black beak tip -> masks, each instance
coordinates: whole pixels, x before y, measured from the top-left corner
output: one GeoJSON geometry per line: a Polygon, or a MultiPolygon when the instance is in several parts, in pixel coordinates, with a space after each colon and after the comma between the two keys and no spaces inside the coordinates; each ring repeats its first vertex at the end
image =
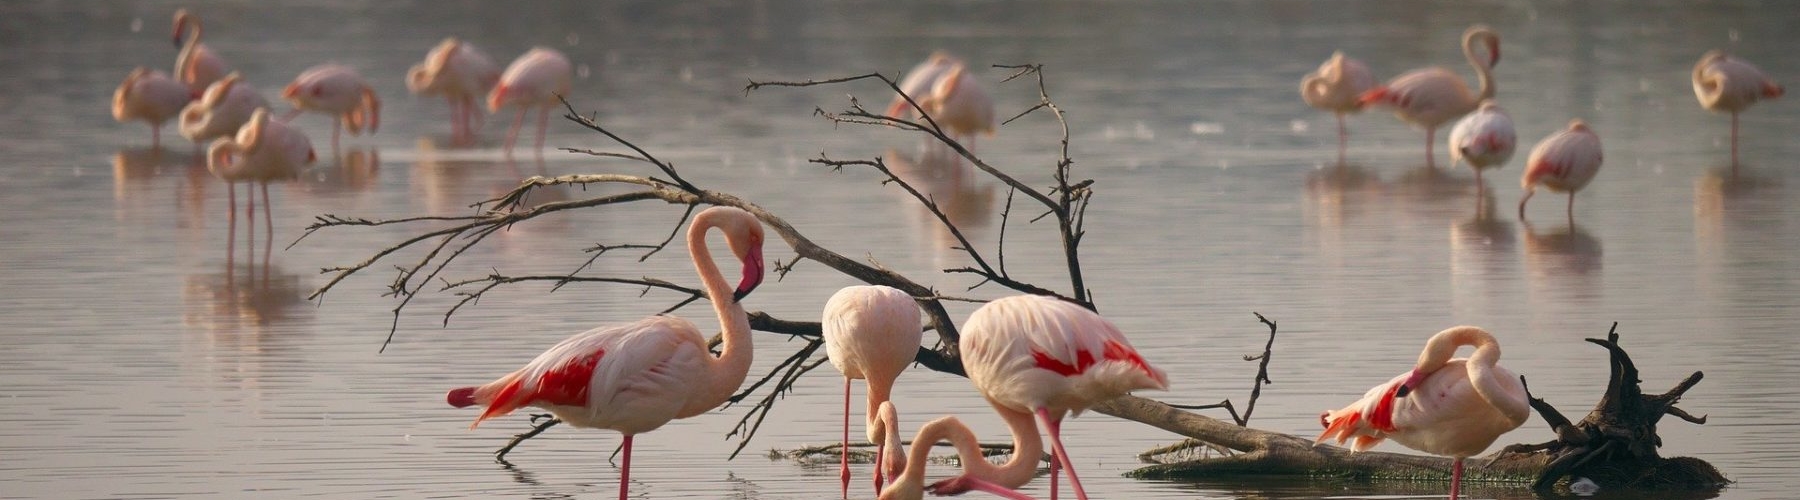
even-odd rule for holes
{"type": "Polygon", "coordinates": [[[1410,387],[1405,385],[1401,385],[1395,392],[1395,398],[1406,397],[1411,391],[1410,387]]]}
{"type": "Polygon", "coordinates": [[[750,294],[753,288],[741,288],[733,292],[732,297],[734,302],[740,302],[745,297],[750,294]]]}

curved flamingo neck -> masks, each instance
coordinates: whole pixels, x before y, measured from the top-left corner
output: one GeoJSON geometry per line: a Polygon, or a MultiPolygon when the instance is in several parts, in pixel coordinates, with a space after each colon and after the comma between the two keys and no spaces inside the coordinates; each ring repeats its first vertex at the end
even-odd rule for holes
{"type": "Polygon", "coordinates": [[[723,342],[718,358],[708,357],[706,367],[709,383],[700,389],[704,397],[692,401],[682,414],[697,414],[711,409],[731,396],[742,383],[752,362],[752,344],[747,314],[740,303],[733,298],[733,290],[715,262],[706,243],[706,234],[712,227],[721,227],[727,239],[740,237],[741,224],[720,219],[731,215],[726,212],[705,211],[695,218],[687,235],[687,244],[697,272],[712,303],[721,325],[723,342]]]}
{"type": "Polygon", "coordinates": [[[1442,368],[1454,355],[1457,349],[1462,346],[1473,346],[1477,349],[1470,362],[1483,357],[1491,357],[1490,363],[1497,362],[1500,353],[1498,344],[1489,332],[1475,326],[1457,326],[1442,331],[1432,336],[1428,341],[1415,366],[1415,372],[1430,373],[1442,368]]]}
{"type": "MultiPolygon", "coordinates": [[[[1465,57],[1474,68],[1479,84],[1477,102],[1493,98],[1497,89],[1492,76],[1492,64],[1478,58],[1476,52],[1476,42],[1485,41],[1490,43],[1490,48],[1498,45],[1497,37],[1491,32],[1484,30],[1478,30],[1472,32],[1464,38],[1462,46],[1465,57]]],[[[1496,55],[1490,52],[1490,60],[1496,55]]]]}
{"type": "Polygon", "coordinates": [[[877,426],[884,410],[891,410],[890,400],[891,396],[891,381],[876,380],[874,377],[870,377],[867,384],[868,390],[867,396],[866,421],[867,436],[871,442],[878,442],[882,437],[877,431],[877,426]]]}
{"type": "Polygon", "coordinates": [[[977,438],[971,430],[954,417],[946,417],[930,422],[920,429],[914,439],[903,478],[915,483],[922,482],[929,451],[939,440],[948,440],[956,449],[964,470],[962,475],[983,480],[1007,488],[1017,488],[1027,483],[1035,476],[1036,467],[1044,452],[1042,440],[1034,419],[1030,414],[995,406],[996,411],[1003,419],[1013,435],[1014,453],[1006,463],[996,466],[982,456],[977,438]]]}
{"type": "Polygon", "coordinates": [[[177,36],[181,36],[183,32],[191,32],[192,36],[186,38],[178,55],[177,66],[175,70],[177,79],[184,79],[188,69],[193,64],[196,57],[203,31],[203,27],[198,18],[184,15],[177,27],[177,36]]]}

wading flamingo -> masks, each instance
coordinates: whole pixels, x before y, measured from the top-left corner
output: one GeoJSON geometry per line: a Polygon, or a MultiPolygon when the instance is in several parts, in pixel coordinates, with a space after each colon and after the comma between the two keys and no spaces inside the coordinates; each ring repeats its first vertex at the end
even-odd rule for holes
{"type": "Polygon", "coordinates": [[[1363,398],[1343,408],[1321,414],[1321,422],[1326,428],[1316,441],[1335,439],[1339,445],[1351,440],[1351,451],[1365,451],[1390,438],[1408,448],[1453,458],[1450,499],[1458,498],[1464,459],[1481,453],[1503,434],[1521,426],[1531,414],[1527,394],[1519,376],[1497,364],[1501,354],[1498,343],[1489,332],[1474,326],[1458,326],[1436,333],[1428,341],[1414,369],[1368,391],[1363,398]],[[1460,345],[1476,347],[1470,358],[1451,359],[1460,345]]]}
{"type": "MultiPolygon", "coordinates": [[[[943,51],[935,51],[926,61],[922,62],[907,72],[905,77],[898,84],[899,89],[915,101],[921,100],[931,91],[938,81],[954,67],[964,65],[960,59],[943,51]]],[[[911,118],[916,116],[916,111],[901,95],[895,95],[885,112],[887,116],[894,118],[911,118]]]]}
{"type": "Polygon", "coordinates": [[[139,120],[148,122],[153,134],[153,147],[160,147],[160,129],[164,122],[176,117],[189,102],[191,95],[186,86],[159,71],[138,67],[128,74],[114,93],[112,104],[112,115],[120,123],[139,120]]]}
{"type": "Polygon", "coordinates": [[[296,108],[282,119],[286,122],[306,110],[317,111],[333,117],[332,147],[334,151],[338,149],[340,129],[348,129],[352,135],[359,135],[365,127],[372,135],[379,126],[380,102],[373,89],[354,69],[338,64],[322,64],[305,70],[283,89],[282,97],[296,108]]]}
{"type": "Polygon", "coordinates": [[[572,82],[572,67],[569,60],[561,52],[545,47],[535,47],[510,63],[489,95],[488,104],[490,111],[497,113],[502,107],[518,107],[519,111],[508,133],[504,150],[510,155],[526,114],[531,108],[537,108],[540,112],[537,137],[535,145],[537,153],[541,155],[547,127],[549,110],[560,102],[558,97],[569,93],[572,82]]]}
{"type": "Polygon", "coordinates": [[[191,102],[181,111],[178,129],[182,136],[199,143],[233,135],[249,122],[256,109],[269,107],[268,101],[258,93],[255,87],[243,81],[236,71],[210,85],[198,100],[191,102]]]}
{"type": "Polygon", "coordinates": [[[1342,163],[1347,143],[1346,115],[1362,111],[1360,97],[1377,84],[1374,76],[1364,63],[1356,59],[1345,56],[1342,51],[1337,51],[1315,71],[1302,78],[1300,92],[1304,102],[1314,108],[1331,112],[1336,116],[1339,142],[1339,159],[1342,163]]]}
{"type": "Polygon", "coordinates": [[[408,71],[406,83],[408,89],[415,94],[425,96],[443,95],[449,103],[452,113],[452,144],[470,144],[474,138],[474,123],[479,117],[476,103],[490,92],[499,81],[500,72],[493,60],[473,45],[454,38],[446,38],[431,50],[420,64],[415,65],[408,71]]]}
{"type": "Polygon", "coordinates": [[[633,436],[656,429],[673,419],[693,417],[711,410],[729,398],[741,385],[753,360],[748,317],[739,301],[761,283],[764,275],[762,257],[763,229],[756,217],[741,209],[720,206],[707,209],[695,217],[686,235],[690,255],[722,326],[723,345],[718,358],[708,352],[706,337],[690,321],[672,316],[651,316],[632,323],[598,328],[571,336],[538,356],[522,368],[485,385],[451,390],[447,395],[448,403],[458,408],[479,405],[487,407],[472,425],[526,406],[546,409],[571,426],[616,430],[623,435],[619,499],[627,498],[633,436]],[[707,249],[706,232],[715,227],[724,233],[730,250],[743,264],[742,280],[733,290],[707,249]]]}
{"type": "Polygon", "coordinates": [[[264,246],[272,245],[272,214],[267,184],[273,181],[295,179],[303,168],[317,160],[308,138],[296,128],[270,118],[268,108],[258,108],[235,135],[216,139],[208,150],[207,157],[208,170],[228,184],[228,199],[231,206],[230,224],[231,240],[235,241],[236,214],[235,185],[240,182],[259,184],[250,188],[247,206],[250,240],[254,241],[256,187],[260,187],[264,206],[265,224],[268,230],[264,246]]]}
{"type": "Polygon", "coordinates": [[[1453,161],[1452,167],[1459,161],[1466,162],[1475,172],[1478,191],[1486,188],[1481,177],[1484,170],[1503,166],[1513,155],[1516,147],[1516,133],[1510,116],[1490,98],[1483,101],[1476,111],[1464,117],[1452,128],[1448,143],[1453,161]]]}
{"type": "Polygon", "coordinates": [[[1596,175],[1602,163],[1603,157],[1600,138],[1581,119],[1573,119],[1565,129],[1554,133],[1537,143],[1529,156],[1521,184],[1525,192],[1519,206],[1519,217],[1523,219],[1527,202],[1535,192],[1537,185],[1554,191],[1567,192],[1569,196],[1567,208],[1568,217],[1572,223],[1572,209],[1575,193],[1587,185],[1596,175]]]}
{"type": "Polygon", "coordinates": [[[919,307],[908,294],[895,288],[877,285],[844,287],[834,294],[825,305],[822,322],[824,343],[830,361],[845,377],[843,442],[841,448],[841,471],[842,493],[846,499],[849,481],[848,452],[851,379],[867,379],[866,437],[877,446],[874,486],[878,495],[883,483],[883,472],[900,468],[906,460],[900,447],[889,448],[883,437],[886,430],[878,420],[878,410],[888,405],[893,383],[912,362],[920,347],[922,332],[919,307]]]}
{"type": "Polygon", "coordinates": [[[232,71],[224,61],[201,42],[203,30],[199,17],[191,15],[186,9],[179,9],[174,13],[172,33],[174,45],[180,49],[174,69],[174,77],[188,87],[192,95],[198,95],[213,83],[223,78],[232,71]],[[184,36],[188,31],[192,32],[191,36],[184,36]]]}
{"type": "MultiPolygon", "coordinates": [[[[1087,498],[1060,438],[1060,424],[1067,413],[1077,415],[1092,405],[1113,399],[1138,389],[1167,390],[1166,374],[1148,364],[1114,325],[1099,314],[1075,304],[1052,297],[1023,294],[994,300],[973,311],[963,328],[959,351],[969,377],[978,390],[1005,416],[1006,410],[1036,416],[1049,434],[1056,462],[1051,463],[1051,496],[1055,498],[1057,467],[1066,468],[1078,500],[1087,498]]],[[[961,492],[953,488],[939,488],[940,495],[961,492]]]]}
{"type": "MultiPolygon", "coordinates": [[[[911,451],[903,470],[897,472],[894,481],[881,491],[878,500],[920,500],[926,490],[938,495],[951,495],[971,491],[983,491],[1005,498],[1030,500],[1013,489],[1028,483],[1035,475],[1038,461],[1043,452],[1042,438],[1030,413],[1008,409],[989,399],[990,403],[1012,432],[1014,451],[1011,458],[1004,464],[996,465],[988,461],[981,451],[976,435],[956,417],[943,417],[923,425],[913,439],[911,451]],[[926,486],[923,481],[930,451],[939,441],[948,440],[955,448],[963,468],[963,474],[926,486]]],[[[886,432],[886,439],[890,446],[899,446],[897,414],[889,403],[883,403],[878,414],[886,432]]]]}
{"type": "Polygon", "coordinates": [[[1745,61],[1730,56],[1719,50],[1713,50],[1704,54],[1693,69],[1692,82],[1696,96],[1703,108],[1713,111],[1731,113],[1731,161],[1734,168],[1738,162],[1738,114],[1761,99],[1774,99],[1784,95],[1784,88],[1765,75],[1759,68],[1745,61]]]}
{"type": "Polygon", "coordinates": [[[1396,116],[1406,122],[1425,128],[1427,166],[1434,166],[1433,147],[1436,127],[1475,110],[1481,101],[1495,97],[1495,87],[1491,71],[1500,59],[1500,36],[1484,25],[1474,25],[1465,31],[1462,41],[1462,49],[1466,59],[1474,67],[1479,85],[1479,92],[1471,92],[1461,77],[1447,68],[1433,67],[1409,71],[1363,94],[1359,101],[1364,105],[1380,105],[1392,107],[1396,116]],[[1488,56],[1485,60],[1477,57],[1476,46],[1478,42],[1486,46],[1488,56]]]}
{"type": "Polygon", "coordinates": [[[930,91],[918,103],[947,134],[954,138],[967,140],[972,150],[977,133],[990,136],[995,133],[996,125],[993,102],[987,93],[962,64],[956,64],[934,83],[930,91]]]}

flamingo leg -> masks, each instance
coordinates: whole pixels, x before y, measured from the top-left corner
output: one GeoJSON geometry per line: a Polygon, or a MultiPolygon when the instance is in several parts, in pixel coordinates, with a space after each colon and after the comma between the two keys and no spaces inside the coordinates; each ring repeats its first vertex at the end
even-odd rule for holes
{"type": "Polygon", "coordinates": [[[505,150],[509,155],[515,143],[517,134],[521,128],[527,109],[521,108],[513,124],[509,130],[505,143],[505,150]]]}
{"type": "Polygon", "coordinates": [[[621,467],[622,471],[621,473],[619,493],[619,500],[627,500],[631,455],[632,446],[634,435],[626,434],[623,439],[622,448],[623,457],[621,467]]]}
{"type": "Polygon", "coordinates": [[[1338,153],[1338,159],[1340,164],[1342,164],[1346,155],[1347,145],[1347,134],[1346,119],[1343,112],[1335,113],[1337,120],[1339,144],[1338,153]]]}
{"type": "Polygon", "coordinates": [[[452,126],[452,144],[460,144],[463,139],[462,120],[463,122],[463,110],[460,101],[453,96],[446,95],[446,100],[452,112],[451,122],[452,126]]]}
{"type": "Polygon", "coordinates": [[[268,184],[265,180],[261,185],[262,196],[263,200],[266,232],[265,233],[265,252],[263,262],[265,277],[267,276],[272,248],[273,237],[272,216],[272,208],[268,188],[268,184]]]}
{"type": "Polygon", "coordinates": [[[235,195],[235,182],[227,181],[228,193],[229,213],[228,217],[227,274],[228,282],[231,282],[232,278],[231,274],[234,269],[233,262],[235,255],[235,233],[237,217],[235,195]]]}
{"type": "Polygon", "coordinates": [[[1056,453],[1052,451],[1049,465],[1050,475],[1049,490],[1050,488],[1050,499],[1054,500],[1058,497],[1059,478],[1059,474],[1061,467],[1060,462],[1056,453]]]}
{"type": "Polygon", "coordinates": [[[1060,419],[1053,419],[1046,408],[1040,407],[1035,410],[1036,415],[1049,433],[1053,449],[1054,458],[1060,462],[1063,468],[1067,470],[1071,485],[1078,500],[1087,500],[1087,497],[1076,472],[1060,438],[1060,419]]]}
{"type": "Polygon", "coordinates": [[[152,125],[153,143],[153,149],[156,149],[160,148],[160,125],[152,125]]]}
{"type": "Polygon", "coordinates": [[[1451,489],[1449,499],[1456,500],[1459,498],[1460,488],[1460,483],[1463,472],[1463,458],[1458,457],[1453,460],[1452,479],[1451,489]]]}
{"type": "MultiPolygon", "coordinates": [[[[848,376],[844,378],[843,430],[843,438],[840,448],[841,453],[840,470],[841,492],[842,498],[847,499],[847,491],[851,476],[848,466],[848,443],[849,437],[848,430],[850,410],[851,380],[848,376]]],[[[880,468],[880,459],[878,455],[876,460],[877,464],[876,469],[878,475],[880,468]]],[[[879,479],[877,479],[877,488],[879,491],[879,479]]]]}
{"type": "Polygon", "coordinates": [[[249,263],[246,265],[252,269],[252,282],[254,279],[254,264],[255,260],[254,255],[254,245],[256,202],[256,190],[251,186],[248,190],[247,213],[247,242],[248,250],[251,254],[249,263]]]}
{"type": "Polygon", "coordinates": [[[1475,172],[1475,181],[1477,188],[1477,195],[1479,196],[1484,191],[1485,187],[1483,180],[1482,169],[1476,167],[1475,172]]]}
{"type": "Polygon", "coordinates": [[[1575,192],[1571,191],[1569,195],[1567,207],[1567,217],[1572,225],[1573,219],[1572,211],[1573,209],[1573,204],[1575,197],[1575,192]]]}
{"type": "Polygon", "coordinates": [[[1531,189],[1527,189],[1521,199],[1518,211],[1518,216],[1522,221],[1525,217],[1525,208],[1528,201],[1535,193],[1535,190],[1531,189]]]}
{"type": "Polygon", "coordinates": [[[1738,112],[1731,112],[1731,162],[1734,172],[1738,164],[1738,112]]]}
{"type": "Polygon", "coordinates": [[[334,120],[332,142],[332,147],[334,154],[339,148],[339,138],[342,125],[341,120],[335,122],[334,120]]]}
{"type": "Polygon", "coordinates": [[[548,116],[549,106],[540,107],[540,114],[538,122],[538,128],[537,137],[535,145],[536,149],[536,154],[541,156],[547,130],[548,116]]]}
{"type": "Polygon", "coordinates": [[[471,140],[474,133],[482,127],[484,118],[482,113],[476,107],[474,96],[464,96],[464,106],[467,111],[465,115],[468,122],[465,128],[470,132],[471,140]]]}
{"type": "Polygon", "coordinates": [[[1435,127],[1427,128],[1426,151],[1427,167],[1435,167],[1433,151],[1435,140],[1435,127]]]}

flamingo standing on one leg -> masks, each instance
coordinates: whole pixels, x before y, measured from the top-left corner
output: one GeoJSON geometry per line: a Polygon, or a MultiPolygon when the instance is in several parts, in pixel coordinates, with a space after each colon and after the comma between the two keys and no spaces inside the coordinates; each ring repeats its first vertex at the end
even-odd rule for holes
{"type": "Polygon", "coordinates": [[[1464,117],[1452,128],[1449,139],[1449,147],[1453,161],[1452,168],[1458,160],[1465,162],[1475,171],[1478,192],[1485,188],[1482,178],[1483,170],[1501,167],[1513,156],[1516,145],[1516,134],[1512,121],[1507,113],[1491,99],[1483,101],[1476,111],[1464,117]]]}
{"type": "Polygon", "coordinates": [[[192,94],[198,95],[213,83],[223,78],[231,72],[229,66],[223,60],[200,41],[203,31],[199,18],[190,14],[186,9],[178,9],[173,18],[173,43],[180,49],[174,69],[174,78],[186,85],[192,94]],[[191,36],[184,36],[188,31],[192,32],[191,36]]]}
{"type": "Polygon", "coordinates": [[[1372,73],[1363,62],[1344,55],[1342,51],[1337,51],[1315,71],[1302,78],[1300,92],[1304,102],[1314,108],[1332,112],[1337,118],[1339,145],[1339,162],[1343,161],[1347,142],[1346,115],[1359,112],[1364,108],[1358,99],[1377,84],[1372,73]]]}
{"type": "Polygon", "coordinates": [[[283,89],[283,98],[296,107],[282,121],[286,121],[307,110],[318,111],[334,117],[332,143],[334,152],[338,148],[340,129],[348,129],[352,135],[359,135],[365,127],[372,135],[379,126],[380,102],[373,89],[354,69],[338,64],[322,64],[305,70],[283,89]]]}
{"type": "Polygon", "coordinates": [[[153,135],[153,147],[160,147],[160,129],[163,123],[177,116],[190,101],[191,95],[186,86],[159,71],[138,67],[129,74],[115,91],[112,103],[112,115],[120,123],[142,119],[150,125],[153,135]]]}
{"type": "Polygon", "coordinates": [[[1539,142],[1531,151],[1521,183],[1525,193],[1519,205],[1519,216],[1522,220],[1527,202],[1535,192],[1535,188],[1540,185],[1554,191],[1567,192],[1569,196],[1567,213],[1571,223],[1574,195],[1595,177],[1603,161],[1603,156],[1600,138],[1581,119],[1573,119],[1566,129],[1554,133],[1539,142]]]}
{"type": "Polygon", "coordinates": [[[1731,113],[1731,161],[1734,169],[1738,163],[1738,114],[1759,100],[1779,98],[1784,94],[1784,88],[1771,79],[1755,66],[1745,61],[1730,56],[1719,50],[1713,50],[1704,54],[1694,67],[1692,79],[1695,94],[1703,108],[1731,113]]]}
{"type": "MultiPolygon", "coordinates": [[[[1036,466],[1043,451],[1042,437],[1031,414],[1006,408],[990,399],[990,403],[1012,432],[1014,451],[1011,458],[1004,464],[996,465],[988,461],[982,453],[976,435],[956,417],[943,417],[923,425],[913,439],[911,454],[893,480],[878,496],[879,500],[920,500],[926,490],[938,495],[958,494],[969,491],[985,491],[1004,498],[1030,500],[1013,489],[1028,483],[1036,475],[1036,466]],[[963,468],[963,474],[926,486],[923,481],[930,450],[941,440],[948,440],[955,448],[963,468]]],[[[883,403],[878,411],[879,421],[883,424],[889,446],[899,446],[897,414],[890,403],[883,403]]]]}
{"type": "MultiPolygon", "coordinates": [[[[314,162],[316,157],[309,139],[299,130],[279,121],[271,120],[267,108],[258,108],[234,136],[221,137],[214,141],[207,153],[207,169],[228,184],[229,202],[231,206],[231,229],[235,232],[236,203],[235,198],[235,184],[240,182],[260,184],[267,230],[265,246],[272,245],[272,211],[267,185],[273,181],[294,179],[305,166],[314,162]]],[[[253,242],[256,191],[253,187],[249,193],[248,214],[250,221],[250,234],[253,242]]]]}
{"type": "Polygon", "coordinates": [[[268,101],[258,93],[254,86],[242,81],[241,74],[233,73],[207,87],[201,98],[190,103],[181,111],[178,128],[182,136],[199,143],[235,134],[248,122],[257,109],[270,107],[268,101]]]}
{"type": "MultiPolygon", "coordinates": [[[[1022,295],[993,300],[973,312],[963,327],[959,350],[970,379],[981,393],[1004,415],[1009,411],[1035,415],[1049,433],[1056,462],[1052,463],[1052,495],[1054,499],[1058,464],[1067,471],[1078,500],[1087,498],[1060,438],[1060,423],[1066,414],[1082,412],[1090,406],[1141,389],[1167,390],[1166,374],[1148,364],[1111,322],[1094,312],[1073,303],[1046,296],[1022,295]]],[[[953,488],[939,488],[940,495],[961,492],[953,488]]]]}
{"type": "Polygon", "coordinates": [[[1393,107],[1396,116],[1402,120],[1426,129],[1426,154],[1428,167],[1435,164],[1432,152],[1436,127],[1475,110],[1481,101],[1495,97],[1495,86],[1491,72],[1500,59],[1500,38],[1497,33],[1483,25],[1474,25],[1465,31],[1462,42],[1463,54],[1475,70],[1479,85],[1479,92],[1471,92],[1462,78],[1447,68],[1433,67],[1409,71],[1363,94],[1359,100],[1364,105],[1376,104],[1393,107]],[[1475,50],[1478,41],[1486,46],[1488,56],[1485,60],[1477,58],[1475,50]]]}
{"type": "Polygon", "coordinates": [[[869,441],[877,445],[874,485],[878,495],[883,485],[884,468],[897,471],[906,460],[899,447],[888,448],[878,413],[888,402],[894,382],[914,359],[920,347],[922,332],[919,308],[911,296],[893,287],[878,286],[847,286],[836,292],[826,303],[822,320],[824,344],[830,361],[845,377],[844,423],[841,463],[842,492],[846,499],[849,481],[848,452],[851,379],[866,379],[868,384],[866,424],[866,434],[869,441]]]}
{"type": "Polygon", "coordinates": [[[1500,346],[1489,332],[1474,326],[1458,326],[1436,333],[1428,341],[1414,369],[1368,391],[1363,398],[1343,408],[1321,414],[1321,423],[1327,428],[1316,440],[1336,439],[1339,445],[1353,439],[1351,451],[1364,451],[1389,438],[1408,448],[1453,458],[1450,500],[1459,496],[1464,459],[1482,452],[1503,434],[1522,425],[1531,414],[1524,385],[1515,373],[1498,365],[1500,346]],[[1451,359],[1460,345],[1476,347],[1470,358],[1451,359]]]}
{"type": "Polygon", "coordinates": [[[488,97],[489,110],[496,113],[503,107],[518,107],[519,111],[513,125],[509,130],[505,144],[505,151],[510,154],[527,111],[534,107],[540,110],[536,149],[541,154],[547,128],[549,110],[559,103],[559,96],[568,94],[572,83],[572,67],[568,58],[558,51],[544,47],[535,47],[512,62],[506,69],[488,97]]]}
{"type": "Polygon", "coordinates": [[[453,143],[466,144],[473,142],[473,122],[477,118],[475,106],[478,100],[490,92],[499,81],[500,72],[493,60],[473,45],[455,38],[446,38],[426,55],[424,62],[413,66],[408,73],[406,83],[411,92],[423,96],[444,95],[452,109],[453,143]]]}
{"type": "Polygon", "coordinates": [[[446,399],[454,407],[487,406],[472,426],[528,405],[545,409],[572,426],[617,430],[624,434],[619,499],[627,498],[633,436],[656,429],[673,419],[693,417],[711,410],[728,399],[742,383],[753,360],[749,321],[740,300],[762,282],[763,228],[754,215],[733,207],[712,207],[696,216],[686,234],[689,252],[723,328],[723,346],[717,358],[709,353],[706,339],[692,322],[671,316],[651,316],[629,324],[602,327],[572,336],[539,355],[524,367],[483,386],[453,389],[446,399]],[[724,277],[706,245],[706,233],[713,228],[721,229],[731,250],[743,265],[743,278],[734,290],[724,277]]]}

